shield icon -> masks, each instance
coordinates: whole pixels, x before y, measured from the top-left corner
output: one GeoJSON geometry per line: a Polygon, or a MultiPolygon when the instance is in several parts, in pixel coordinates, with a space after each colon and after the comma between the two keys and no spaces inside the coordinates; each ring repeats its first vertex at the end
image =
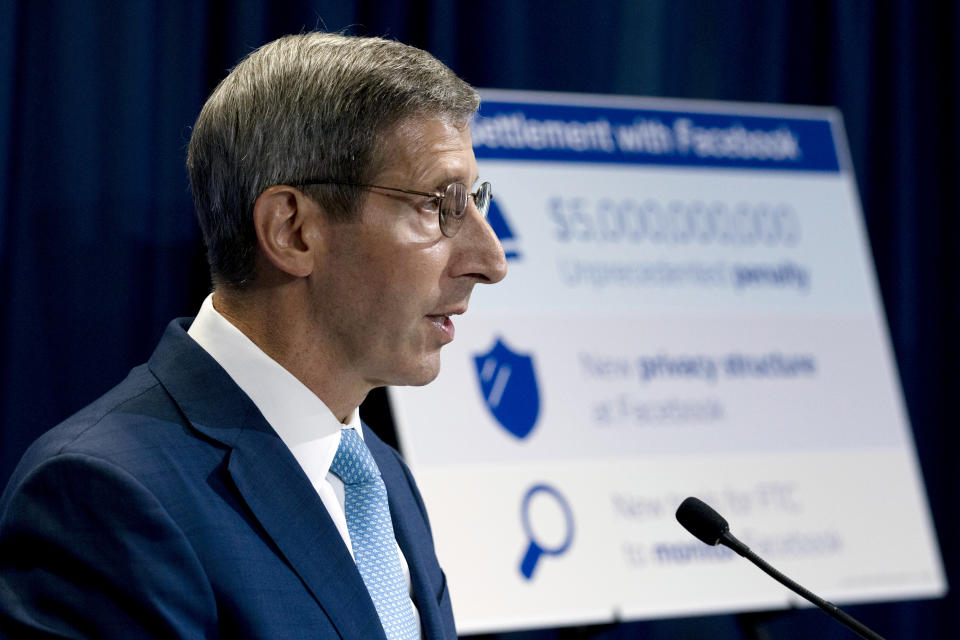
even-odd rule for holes
{"type": "Polygon", "coordinates": [[[539,413],[540,401],[533,361],[531,355],[514,352],[505,345],[501,339],[497,338],[496,342],[489,352],[474,357],[480,390],[488,409],[496,420],[510,433],[520,439],[527,437],[535,426],[539,413]]]}

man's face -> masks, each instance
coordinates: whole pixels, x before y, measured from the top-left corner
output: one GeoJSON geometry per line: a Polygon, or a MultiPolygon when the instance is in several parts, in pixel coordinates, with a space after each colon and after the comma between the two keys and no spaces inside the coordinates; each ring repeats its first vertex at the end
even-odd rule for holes
{"type": "MultiPolygon", "coordinates": [[[[454,316],[465,312],[474,284],[498,282],[506,275],[506,262],[501,244],[470,198],[462,227],[452,239],[441,235],[435,199],[372,188],[368,191],[357,223],[331,224],[321,261],[322,270],[313,281],[313,315],[318,332],[317,339],[323,342],[344,375],[353,377],[352,382],[372,387],[386,385],[423,385],[435,378],[440,368],[440,348],[454,339],[454,316]]],[[[410,119],[400,124],[386,140],[387,168],[370,182],[382,186],[441,193],[449,183],[462,182],[472,193],[479,175],[469,132],[436,119],[410,119]]]]}

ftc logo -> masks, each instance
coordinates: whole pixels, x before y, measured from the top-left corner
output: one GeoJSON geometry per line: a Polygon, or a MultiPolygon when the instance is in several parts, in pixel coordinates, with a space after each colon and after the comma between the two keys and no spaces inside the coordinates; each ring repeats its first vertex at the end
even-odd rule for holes
{"type": "Polygon", "coordinates": [[[488,409],[501,426],[518,439],[522,439],[528,436],[535,426],[539,413],[540,404],[538,387],[532,357],[526,354],[517,353],[510,350],[499,337],[489,352],[474,357],[480,390],[488,409]]]}

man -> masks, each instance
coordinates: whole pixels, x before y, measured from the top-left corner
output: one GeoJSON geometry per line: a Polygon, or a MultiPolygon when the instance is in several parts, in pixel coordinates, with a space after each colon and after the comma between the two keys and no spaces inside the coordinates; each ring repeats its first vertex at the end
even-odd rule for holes
{"type": "Polygon", "coordinates": [[[500,281],[507,271],[502,248],[485,219],[490,185],[480,185],[467,124],[479,102],[475,91],[427,53],[395,42],[316,33],[282,38],[250,54],[214,91],[197,120],[186,161],[215,286],[195,320],[171,323],[151,359],[105,396],[44,436],[25,454],[0,501],[0,629],[13,637],[166,638],[453,638],[455,631],[449,596],[435,553],[423,503],[407,467],[357,418],[357,407],[371,389],[388,384],[426,384],[438,374],[440,348],[454,338],[453,316],[465,312],[473,285],[500,281]]]}

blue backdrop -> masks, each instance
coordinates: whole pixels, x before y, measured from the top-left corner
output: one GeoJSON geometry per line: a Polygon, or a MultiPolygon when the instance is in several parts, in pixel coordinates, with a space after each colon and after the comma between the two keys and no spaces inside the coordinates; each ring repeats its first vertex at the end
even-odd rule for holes
{"type": "MultiPolygon", "coordinates": [[[[295,1],[273,4],[265,0],[87,1],[0,1],[0,301],[0,484],[5,481],[27,443],[116,383],[130,367],[146,359],[169,318],[194,314],[209,285],[184,171],[184,155],[192,124],[208,92],[247,51],[279,35],[318,28],[392,37],[431,51],[475,86],[484,87],[835,105],[844,113],[884,300],[949,579],[959,581],[957,437],[953,428],[958,377],[957,229],[954,185],[959,175],[960,11],[956,2],[781,0],[497,0],[295,1]]],[[[850,633],[815,611],[794,611],[501,634],[503,638],[850,638],[850,633]]],[[[850,607],[850,611],[890,638],[948,637],[959,601],[952,595],[943,600],[850,607]]],[[[369,420],[390,427],[381,394],[364,407],[369,420]]]]}

